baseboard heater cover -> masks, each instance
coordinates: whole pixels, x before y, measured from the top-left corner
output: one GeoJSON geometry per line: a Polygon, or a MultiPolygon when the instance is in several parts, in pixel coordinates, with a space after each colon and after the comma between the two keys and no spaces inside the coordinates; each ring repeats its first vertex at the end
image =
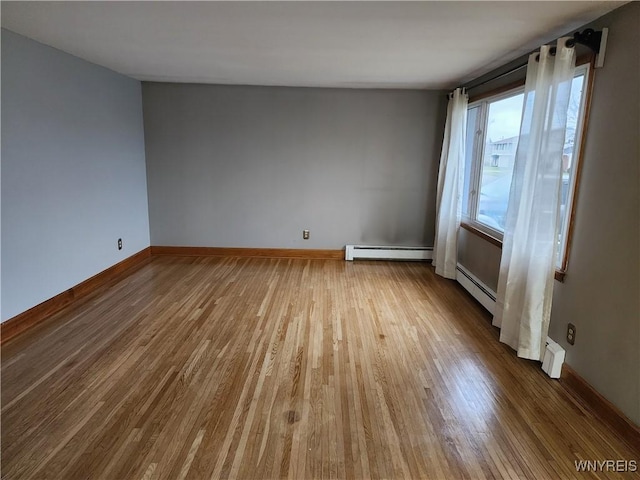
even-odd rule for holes
{"type": "Polygon", "coordinates": [[[357,259],[399,260],[416,261],[426,261],[432,259],[433,251],[433,247],[416,247],[394,246],[377,246],[355,245],[346,245],[345,252],[345,260],[350,261],[357,259]]]}
{"type": "Polygon", "coordinates": [[[542,370],[552,378],[560,378],[563,364],[564,363],[566,351],[557,343],[549,337],[547,337],[545,352],[543,358],[542,370]]]}
{"type": "Polygon", "coordinates": [[[493,315],[495,312],[496,294],[466,268],[458,263],[457,267],[456,280],[485,308],[493,315]]]}
{"type": "MultiPolygon", "coordinates": [[[[474,275],[462,265],[458,264],[456,280],[482,305],[493,315],[495,314],[496,297],[496,293],[490,289],[474,275]]],[[[552,378],[559,378],[561,374],[566,352],[561,346],[549,337],[547,337],[546,346],[542,365],[542,369],[552,378]]]]}

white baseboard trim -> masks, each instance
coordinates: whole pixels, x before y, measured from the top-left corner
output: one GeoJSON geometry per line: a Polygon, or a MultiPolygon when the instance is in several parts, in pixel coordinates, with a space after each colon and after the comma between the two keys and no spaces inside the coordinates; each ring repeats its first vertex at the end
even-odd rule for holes
{"type": "Polygon", "coordinates": [[[496,293],[488,287],[466,268],[460,264],[457,265],[456,279],[479,303],[493,315],[495,311],[496,293]]]}

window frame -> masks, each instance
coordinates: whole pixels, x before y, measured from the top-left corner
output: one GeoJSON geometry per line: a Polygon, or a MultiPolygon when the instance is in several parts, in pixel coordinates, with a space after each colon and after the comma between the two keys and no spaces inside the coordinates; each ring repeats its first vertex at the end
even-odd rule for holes
{"type": "Polygon", "coordinates": [[[584,80],[586,83],[583,87],[582,97],[581,101],[582,113],[579,117],[577,125],[574,146],[577,150],[574,153],[574,160],[575,164],[572,169],[575,167],[572,177],[568,195],[567,204],[569,210],[566,216],[566,230],[563,236],[563,245],[560,246],[561,250],[561,255],[559,263],[556,267],[556,280],[563,281],[567,270],[573,235],[575,215],[577,209],[578,197],[583,161],[590,111],[593,88],[595,68],[595,56],[590,56],[588,60],[576,64],[576,71],[579,69],[584,70],[584,80]]]}
{"type": "Polygon", "coordinates": [[[504,233],[491,227],[484,223],[477,220],[479,203],[479,195],[481,186],[482,162],[485,152],[486,145],[485,136],[487,128],[489,109],[489,104],[524,93],[524,81],[518,86],[505,89],[492,95],[487,95],[468,103],[467,110],[478,107],[480,108],[478,123],[481,127],[476,130],[473,145],[473,152],[470,175],[469,186],[469,194],[468,198],[462,200],[467,202],[467,213],[464,217],[464,223],[472,227],[490,237],[502,242],[504,233]]]}
{"type": "MultiPolygon", "coordinates": [[[[559,258],[556,264],[555,277],[557,281],[563,282],[567,271],[572,242],[586,139],[586,133],[588,129],[595,70],[595,55],[590,54],[578,58],[576,62],[576,77],[579,70],[584,71],[585,84],[583,88],[581,103],[581,114],[578,120],[574,144],[576,149],[573,160],[575,170],[570,180],[569,191],[567,199],[568,212],[565,214],[566,230],[562,237],[562,245],[560,245],[559,258]]],[[[503,233],[482,223],[477,220],[478,195],[482,161],[485,145],[484,139],[488,110],[485,105],[480,124],[482,128],[482,141],[477,141],[478,129],[473,144],[474,152],[471,168],[471,177],[469,183],[469,193],[475,188],[474,198],[463,198],[462,202],[467,202],[467,213],[462,216],[461,227],[502,249],[503,233]]],[[[468,106],[468,110],[484,103],[488,106],[490,102],[510,97],[524,91],[525,78],[516,81],[470,98],[468,106]]]]}

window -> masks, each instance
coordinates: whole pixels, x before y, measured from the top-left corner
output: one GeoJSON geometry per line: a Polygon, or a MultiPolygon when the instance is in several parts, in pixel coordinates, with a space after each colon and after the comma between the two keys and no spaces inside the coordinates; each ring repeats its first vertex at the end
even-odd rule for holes
{"type": "MultiPolygon", "coordinates": [[[[522,114],[524,95],[524,86],[470,103],[468,108],[465,169],[463,192],[463,213],[466,223],[472,227],[500,241],[503,235],[522,114]]],[[[571,90],[562,163],[562,186],[557,269],[562,271],[566,268],[569,233],[575,193],[578,167],[580,141],[583,129],[590,64],[585,64],[576,68],[571,90]]]]}
{"type": "Polygon", "coordinates": [[[504,230],[507,206],[508,202],[524,98],[523,87],[473,104],[468,109],[466,164],[468,182],[466,182],[468,189],[464,198],[468,199],[465,215],[489,233],[500,238],[504,230]]]}

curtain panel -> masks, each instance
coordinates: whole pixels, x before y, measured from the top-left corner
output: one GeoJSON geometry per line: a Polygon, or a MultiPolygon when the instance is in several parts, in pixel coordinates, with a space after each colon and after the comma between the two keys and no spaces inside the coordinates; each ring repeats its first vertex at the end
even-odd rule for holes
{"type": "Polygon", "coordinates": [[[437,187],[436,210],[436,230],[434,242],[433,262],[436,274],[452,279],[456,279],[457,259],[457,237],[461,219],[462,207],[462,195],[464,168],[468,96],[462,89],[458,88],[449,95],[449,99],[442,152],[440,162],[437,187]]]}
{"type": "Polygon", "coordinates": [[[541,47],[539,54],[531,54],[528,62],[523,113],[505,225],[494,324],[501,328],[500,340],[515,349],[519,357],[541,361],[544,353],[551,311],[555,266],[558,244],[562,171],[562,158],[571,85],[575,69],[575,49],[566,46],[567,37],[557,41],[555,56],[549,46],[541,47]]]}

